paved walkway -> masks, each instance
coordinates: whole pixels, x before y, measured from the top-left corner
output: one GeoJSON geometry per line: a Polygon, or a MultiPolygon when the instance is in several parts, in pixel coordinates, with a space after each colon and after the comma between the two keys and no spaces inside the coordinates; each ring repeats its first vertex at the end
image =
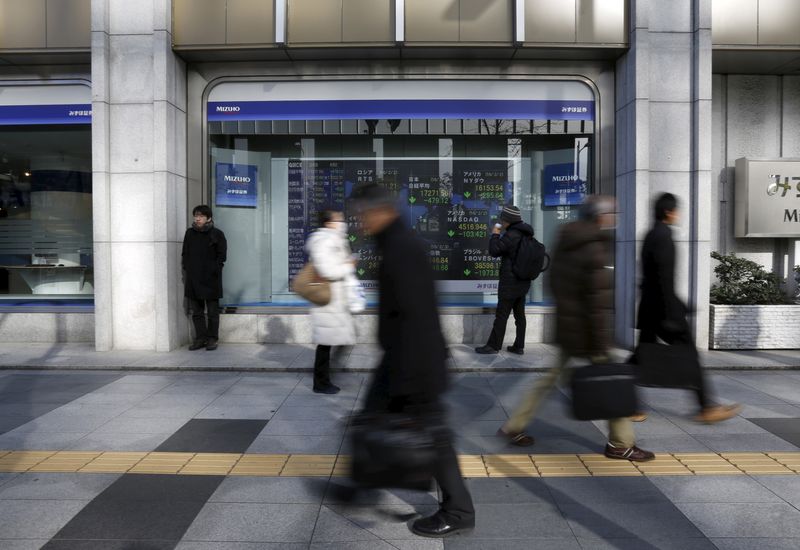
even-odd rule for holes
{"type": "Polygon", "coordinates": [[[717,426],[697,425],[689,417],[695,406],[691,395],[684,391],[642,389],[651,418],[636,426],[639,444],[660,454],[659,461],[639,467],[606,461],[599,456],[605,440],[605,423],[578,422],[567,416],[567,395],[555,391],[530,428],[538,443],[527,450],[508,446],[493,434],[539,373],[485,372],[455,374],[446,399],[468,485],[476,502],[478,522],[473,534],[443,541],[419,539],[407,530],[408,519],[435,511],[437,494],[378,491],[363,495],[355,505],[344,506],[331,489],[346,468],[348,432],[346,420],[364,395],[365,373],[337,373],[334,378],[344,389],[338,396],[313,395],[308,374],[297,372],[135,372],[75,369],[35,371],[0,371],[0,502],[0,548],[240,550],[269,549],[609,549],[800,549],[800,373],[789,371],[712,371],[711,382],[720,402],[741,401],[745,406],[740,416],[717,426]]]}
{"type": "MultiPolygon", "coordinates": [[[[0,349],[0,368],[27,368],[140,369],[267,371],[304,372],[313,370],[314,346],[293,344],[223,344],[213,352],[203,350],[189,351],[186,347],[170,352],[127,351],[95,352],[92,344],[1,344],[0,349]]],[[[557,346],[546,344],[529,345],[522,357],[504,351],[497,355],[479,355],[474,352],[474,346],[461,344],[451,346],[451,368],[458,372],[502,372],[547,370],[556,361],[557,346]]],[[[800,350],[768,350],[764,351],[706,351],[702,353],[704,365],[711,369],[800,369],[800,350]]],[[[341,371],[364,372],[371,370],[380,356],[380,351],[376,345],[360,345],[336,358],[336,368],[341,371]]],[[[617,350],[618,359],[623,360],[630,354],[623,350],[617,350]]]]}

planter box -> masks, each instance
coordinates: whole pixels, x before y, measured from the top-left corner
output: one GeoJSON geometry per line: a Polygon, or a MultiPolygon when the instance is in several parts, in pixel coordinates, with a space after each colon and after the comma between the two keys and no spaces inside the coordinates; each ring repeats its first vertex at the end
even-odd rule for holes
{"type": "Polygon", "coordinates": [[[800,305],[710,305],[710,349],[793,349],[800,348],[800,305]]]}

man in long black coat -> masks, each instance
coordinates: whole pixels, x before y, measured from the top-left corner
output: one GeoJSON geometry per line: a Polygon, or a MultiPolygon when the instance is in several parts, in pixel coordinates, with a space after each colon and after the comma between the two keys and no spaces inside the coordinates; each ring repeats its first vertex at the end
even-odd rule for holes
{"type": "Polygon", "coordinates": [[[446,388],[446,345],[440,328],[433,270],[430,265],[425,243],[404,226],[390,194],[381,186],[370,184],[356,190],[352,197],[360,213],[365,232],[375,236],[381,259],[378,278],[379,286],[378,332],[380,345],[384,354],[371,383],[364,406],[365,412],[415,412],[433,424],[442,426],[435,477],[442,491],[441,509],[431,516],[415,521],[411,530],[420,536],[441,537],[474,527],[474,510],[471,498],[464,484],[449,432],[444,426],[444,410],[440,398],[446,388]]]}
{"type": "Polygon", "coordinates": [[[185,233],[182,251],[182,262],[185,296],[188,300],[195,332],[195,339],[188,349],[195,350],[205,347],[209,351],[217,348],[220,310],[219,301],[223,296],[222,281],[222,272],[227,252],[227,243],[223,232],[214,226],[211,208],[205,205],[199,205],[193,209],[193,224],[185,233]]]}
{"type": "Polygon", "coordinates": [[[678,219],[678,199],[671,193],[663,193],[655,202],[655,223],[645,238],[641,252],[643,276],[637,326],[640,330],[640,343],[653,343],[660,339],[669,344],[686,346],[690,351],[697,370],[697,385],[695,389],[700,407],[700,412],[696,418],[698,421],[710,423],[722,421],[735,416],[741,408],[738,404],[725,406],[714,404],[708,396],[708,386],[702,371],[690,326],[686,318],[689,308],[676,296],[674,283],[676,254],[671,227],[678,219]]]}
{"type": "Polygon", "coordinates": [[[494,227],[489,244],[489,252],[491,256],[501,258],[498,285],[498,302],[492,331],[486,345],[476,348],[475,351],[480,354],[497,354],[502,347],[509,315],[513,312],[516,328],[514,345],[506,347],[508,351],[519,355],[523,354],[526,329],[525,304],[527,294],[530,289],[531,281],[527,279],[520,279],[513,273],[513,264],[522,238],[534,236],[533,227],[522,221],[520,209],[513,205],[504,207],[500,215],[501,228],[494,227]]]}

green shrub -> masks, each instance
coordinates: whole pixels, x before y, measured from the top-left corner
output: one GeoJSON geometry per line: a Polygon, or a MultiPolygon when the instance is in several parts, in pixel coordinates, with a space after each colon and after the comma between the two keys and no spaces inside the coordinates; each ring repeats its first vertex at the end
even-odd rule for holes
{"type": "Polygon", "coordinates": [[[713,269],[720,283],[712,285],[710,293],[711,303],[716,304],[745,305],[761,305],[784,304],[790,303],[781,287],[783,281],[779,276],[764,269],[760,264],[743,258],[739,258],[735,254],[723,255],[713,251],[710,256],[720,263],[713,269]]]}

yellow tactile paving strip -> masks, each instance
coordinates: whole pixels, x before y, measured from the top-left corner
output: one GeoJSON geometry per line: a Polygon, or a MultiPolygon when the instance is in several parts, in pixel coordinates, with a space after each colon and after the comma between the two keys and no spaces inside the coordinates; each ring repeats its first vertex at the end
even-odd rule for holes
{"type": "MultiPolygon", "coordinates": [[[[343,455],[265,454],[68,451],[0,451],[0,472],[111,473],[202,475],[277,477],[323,477],[348,475],[351,457],[343,455]]],[[[733,475],[800,474],[800,452],[751,453],[689,453],[657,454],[654,461],[639,463],[610,459],[598,454],[532,454],[462,455],[458,457],[464,478],[563,477],[709,475],[733,475]]]]}

